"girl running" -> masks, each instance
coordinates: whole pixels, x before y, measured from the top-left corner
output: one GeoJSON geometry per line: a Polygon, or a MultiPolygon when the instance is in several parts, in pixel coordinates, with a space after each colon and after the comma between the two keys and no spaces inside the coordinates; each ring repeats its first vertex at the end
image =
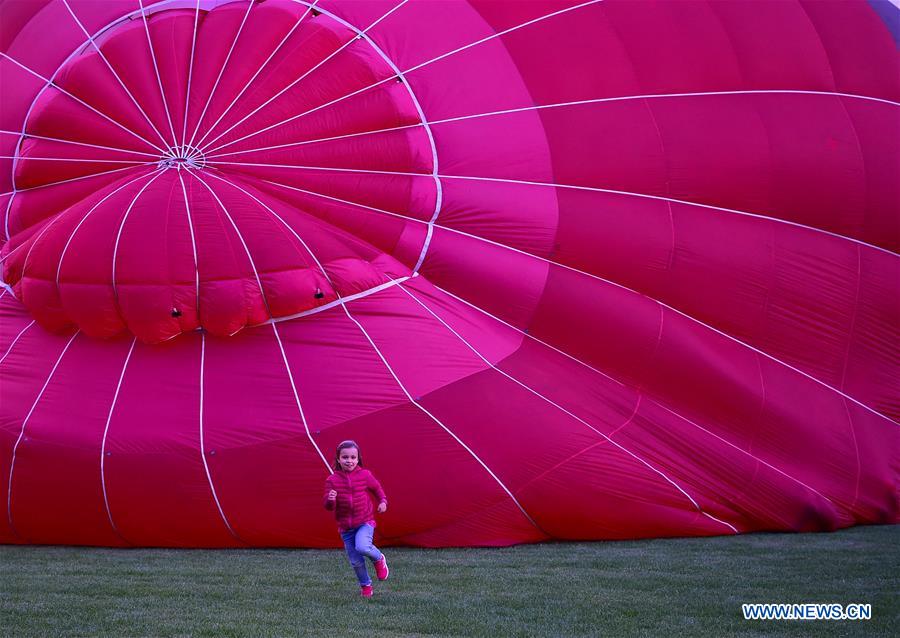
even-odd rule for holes
{"type": "Polygon", "coordinates": [[[388,579],[389,571],[385,557],[372,543],[375,525],[372,497],[378,500],[377,513],[384,513],[387,508],[386,496],[380,484],[370,471],[364,469],[358,444],[350,439],[338,444],[335,455],[334,472],[326,481],[324,504],[326,510],[334,510],[337,524],[350,563],[356,573],[363,597],[372,597],[372,582],[365,563],[365,556],[372,560],[379,581],[388,579]]]}

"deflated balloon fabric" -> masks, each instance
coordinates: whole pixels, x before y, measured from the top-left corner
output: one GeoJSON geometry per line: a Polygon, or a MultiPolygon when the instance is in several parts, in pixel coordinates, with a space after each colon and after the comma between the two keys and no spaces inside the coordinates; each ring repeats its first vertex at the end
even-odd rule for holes
{"type": "Polygon", "coordinates": [[[378,522],[379,544],[433,547],[742,533],[763,530],[813,531],[898,521],[900,386],[900,86],[897,7],[886,2],[688,2],[421,0],[189,0],[139,1],[38,0],[0,4],[2,291],[0,301],[0,494],[6,495],[0,542],[172,547],[337,546],[340,541],[320,500],[336,443],[352,437],[389,495],[390,509],[378,522]]]}

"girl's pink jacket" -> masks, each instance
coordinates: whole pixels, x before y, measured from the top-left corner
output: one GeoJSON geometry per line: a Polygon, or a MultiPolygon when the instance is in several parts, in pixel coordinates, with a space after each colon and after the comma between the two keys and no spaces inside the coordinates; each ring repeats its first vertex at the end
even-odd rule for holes
{"type": "Polygon", "coordinates": [[[324,502],[325,509],[334,510],[338,527],[341,532],[357,527],[365,523],[370,523],[374,527],[374,512],[372,500],[370,494],[375,496],[379,503],[387,502],[385,493],[379,482],[369,470],[358,466],[352,471],[337,470],[326,479],[324,502]],[[328,501],[328,492],[333,489],[338,493],[336,501],[328,501]]]}

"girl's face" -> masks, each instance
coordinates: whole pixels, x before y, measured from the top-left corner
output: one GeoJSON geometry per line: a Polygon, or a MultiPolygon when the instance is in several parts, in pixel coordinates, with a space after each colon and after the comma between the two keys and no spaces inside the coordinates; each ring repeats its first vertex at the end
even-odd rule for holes
{"type": "Polygon", "coordinates": [[[352,447],[350,448],[345,448],[340,451],[339,462],[343,470],[349,472],[356,468],[358,461],[358,449],[352,447]]]}

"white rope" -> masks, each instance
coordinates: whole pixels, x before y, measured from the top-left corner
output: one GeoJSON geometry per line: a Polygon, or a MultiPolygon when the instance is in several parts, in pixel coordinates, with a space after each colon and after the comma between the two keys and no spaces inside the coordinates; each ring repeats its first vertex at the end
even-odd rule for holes
{"type": "Polygon", "coordinates": [[[7,509],[9,526],[15,535],[21,537],[16,530],[13,521],[11,508],[12,498],[13,478],[17,452],[19,446],[24,437],[26,426],[30,418],[43,395],[63,357],[79,333],[77,330],[68,341],[57,359],[46,380],[23,421],[19,435],[13,447],[8,486],[8,496],[7,509]]]}
{"type": "Polygon", "coordinates": [[[282,39],[269,56],[260,66],[254,74],[244,85],[239,92],[218,118],[207,130],[201,138],[196,142],[195,147],[201,148],[205,139],[209,135],[228,113],[247,89],[251,87],[258,76],[299,26],[319,0],[314,0],[307,8],[294,25],[282,39]]]}
{"type": "MultiPolygon", "coordinates": [[[[111,284],[115,305],[120,308],[118,292],[116,280],[117,272],[117,257],[119,245],[124,226],[134,206],[140,197],[151,184],[162,175],[164,171],[160,171],[140,189],[128,206],[120,222],[115,241],[112,259],[112,265],[111,284]]],[[[59,281],[59,276],[57,276],[57,286],[59,281]]]]}
{"type": "Polygon", "coordinates": [[[661,201],[698,207],[706,209],[760,219],[796,227],[848,241],[897,257],[900,255],[888,249],[855,238],[819,228],[784,219],[746,211],[668,197],[610,189],[555,183],[497,178],[479,177],[456,175],[440,175],[444,179],[453,179],[550,187],[584,191],[605,193],[661,201]]]}
{"type": "Polygon", "coordinates": [[[412,278],[412,276],[405,276],[395,279],[390,279],[385,283],[379,285],[354,294],[341,297],[333,301],[314,308],[291,315],[276,317],[258,325],[265,325],[271,323],[280,323],[293,320],[326,311],[343,304],[360,299],[365,298],[406,281],[412,278]]]}
{"type": "MultiPolygon", "coordinates": [[[[603,0],[589,0],[589,1],[542,16],[485,37],[477,41],[438,56],[402,71],[403,76],[408,74],[440,60],[470,48],[549,18],[600,2],[603,0]]],[[[306,112],[294,116],[270,126],[227,143],[205,152],[211,153],[225,147],[235,144],[248,138],[259,134],[278,126],[288,123],[315,111],[352,97],[357,94],[380,85],[395,78],[390,76],[306,112]]]]}
{"type": "Polygon", "coordinates": [[[200,177],[198,172],[194,172],[192,169],[187,169],[190,174],[206,187],[226,216],[239,239],[244,249],[249,261],[267,313],[271,319],[272,316],[266,294],[253,258],[243,237],[234,220],[214,190],[200,177]]]}
{"type": "Polygon", "coordinates": [[[171,151],[167,142],[121,78],[90,34],[78,18],[70,6],[67,0],[63,0],[63,3],[74,20],[83,32],[115,78],[118,83],[126,93],[136,107],[153,130],[159,137],[163,144],[171,151]]]}
{"type": "MultiPolygon", "coordinates": [[[[31,191],[50,186],[53,186],[68,182],[102,175],[126,170],[132,170],[136,167],[125,167],[127,168],[116,169],[72,179],[19,190],[19,193],[31,191]]],[[[12,256],[25,245],[29,242],[25,240],[0,258],[0,264],[12,256]]],[[[132,183],[138,179],[153,173],[146,173],[141,175],[125,184],[126,185],[132,183]]],[[[58,214],[48,224],[53,224],[62,215],[58,214]]],[[[151,162],[146,165],[151,165],[151,162]]],[[[46,231],[42,230],[42,233],[46,231]]]]}
{"type": "MultiPolygon", "coordinates": [[[[621,381],[612,377],[604,372],[560,349],[509,323],[478,306],[432,283],[436,289],[484,314],[542,345],[551,349],[569,359],[623,387],[628,387],[621,381]]],[[[683,421],[713,437],[732,448],[746,455],[776,472],[800,485],[833,505],[832,501],[810,486],[740,447],[705,428],[690,419],[671,409],[652,397],[646,397],[657,406],[683,421]]]]}
{"type": "Polygon", "coordinates": [[[333,469],[328,462],[319,447],[313,439],[310,430],[302,405],[296,383],[291,370],[277,325],[273,321],[272,326],[274,335],[279,348],[295,401],[303,426],[309,440],[318,454],[329,473],[333,473],[333,469]]]}
{"type": "MultiPolygon", "coordinates": [[[[271,311],[254,261],[247,245],[237,226],[222,203],[218,196],[210,186],[197,175],[191,171],[191,174],[195,177],[206,187],[216,200],[227,216],[239,238],[243,246],[254,273],[263,300],[266,306],[267,313],[272,317],[271,311]]],[[[312,439],[295,384],[278,331],[277,326],[273,323],[273,330],[280,349],[291,384],[304,427],[306,431],[307,435],[323,462],[330,471],[331,469],[321,451],[312,439]]]]}
{"type": "MultiPolygon", "coordinates": [[[[158,154],[107,146],[45,136],[30,133],[26,133],[26,137],[53,142],[69,144],[124,153],[124,154],[143,155],[158,158],[158,154]]],[[[22,134],[17,131],[4,130],[0,129],[0,134],[10,135],[18,137],[22,134]]],[[[27,157],[19,156],[24,159],[27,157]]]]}
{"type": "MultiPolygon", "coordinates": [[[[69,247],[78,230],[91,214],[105,201],[113,195],[140,178],[136,179],[124,184],[111,192],[93,206],[82,218],[69,236],[62,252],[61,252],[55,280],[57,291],[60,291],[60,275],[63,262],[69,247]]],[[[150,182],[154,181],[161,173],[161,169],[152,173],[140,177],[153,176],[150,182]]],[[[143,191],[142,189],[132,201],[132,204],[143,191]]],[[[23,264],[23,278],[25,270],[23,264]]],[[[32,249],[36,243],[32,245],[32,249]]]]}
{"type": "MultiPolygon", "coordinates": [[[[29,243],[28,240],[25,240],[1,258],[0,263],[11,257],[19,251],[24,246],[29,245],[29,249],[23,262],[21,279],[24,279],[27,268],[28,261],[31,253],[35,246],[40,240],[44,233],[63,216],[58,213],[53,219],[47,222],[35,239],[29,243]]],[[[148,175],[142,175],[124,184],[110,195],[138,180],[148,175]]],[[[98,202],[98,205],[103,202],[98,202]]]]}
{"type": "MultiPolygon", "coordinates": [[[[463,337],[409,290],[401,284],[399,288],[426,310],[485,363],[497,372],[551,405],[588,428],[625,453],[660,476],[674,487],[679,492],[687,498],[698,512],[713,519],[726,526],[735,533],[740,533],[733,525],[713,517],[703,510],[694,498],[689,494],[669,476],[617,442],[607,435],[553,400],[499,368],[485,357],[463,337]]],[[[636,413],[637,409],[622,427],[631,421],[636,413]]]]}
{"type": "MultiPolygon", "coordinates": [[[[250,149],[205,155],[207,159],[218,157],[225,157],[235,155],[273,150],[339,140],[356,137],[397,131],[402,130],[407,130],[424,126],[423,122],[417,122],[412,124],[402,125],[380,129],[332,136],[301,141],[280,144],[250,149]]],[[[429,121],[430,126],[441,122],[439,121],[429,121]]],[[[210,162],[213,163],[225,163],[223,162],[210,162]]]]}
{"type": "MultiPolygon", "coordinates": [[[[896,424],[892,419],[840,390],[772,355],[755,347],[649,295],[645,294],[621,284],[594,274],[514,247],[463,231],[434,223],[435,227],[516,252],[606,283],[631,293],[639,295],[715,332],[780,364],[839,394],[878,416],[896,424]]],[[[423,224],[428,223],[416,218],[319,193],[266,180],[261,180],[267,183],[357,207],[423,224]]],[[[457,176],[440,176],[447,178],[452,178],[457,176]]]]}
{"type": "Polygon", "coordinates": [[[187,140],[186,132],[190,100],[190,96],[192,85],[192,75],[195,52],[196,41],[199,21],[200,0],[197,0],[195,9],[194,26],[189,65],[189,70],[185,95],[185,104],[183,116],[183,128],[179,152],[184,152],[185,144],[187,140]]]}
{"type": "Polygon", "coordinates": [[[201,148],[203,152],[224,136],[297,84],[358,39],[364,36],[364,34],[410,0],[403,0],[362,31],[360,31],[342,19],[327,11],[319,10],[324,14],[338,21],[357,33],[356,37],[349,40],[298,78],[289,84],[223,132],[201,148]]]}
{"type": "MultiPolygon", "coordinates": [[[[321,450],[312,437],[299,395],[280,335],[271,313],[267,301],[266,303],[267,308],[275,337],[279,347],[290,382],[297,407],[307,436],[328,471],[331,472],[331,467],[321,450]]],[[[269,207],[245,190],[228,180],[210,175],[236,188],[246,194],[267,210],[286,226],[290,229],[289,225],[269,207]]],[[[235,230],[245,248],[246,253],[257,277],[257,281],[264,300],[266,299],[255,265],[248,249],[236,226],[235,230]]],[[[221,206],[221,202],[208,184],[200,180],[214,196],[221,206]]],[[[301,242],[306,247],[301,238],[301,242]]],[[[296,237],[300,237],[294,233],[296,237]]]]}
{"type": "MultiPolygon", "coordinates": [[[[130,166],[88,174],[86,175],[48,183],[26,188],[19,189],[14,193],[22,193],[60,185],[110,174],[123,171],[130,171],[139,167],[131,166],[130,166]]],[[[158,162],[148,162],[144,165],[149,166],[156,164],[158,162]]]]}
{"type": "Polygon", "coordinates": [[[2,357],[0,357],[0,364],[4,363],[3,362],[12,351],[15,345],[25,332],[35,324],[35,320],[33,318],[32,321],[25,326],[17,335],[13,340],[2,357]]]}
{"type": "Polygon", "coordinates": [[[154,163],[143,160],[128,160],[100,158],[75,158],[53,157],[34,157],[26,155],[7,156],[3,155],[0,159],[17,159],[21,161],[46,161],[69,162],[101,163],[112,164],[133,164],[146,165],[154,163]]]}
{"type": "Polygon", "coordinates": [[[161,98],[172,136],[172,144],[170,149],[174,153],[178,146],[178,141],[175,132],[167,100],[165,94],[156,56],[150,33],[145,9],[142,0],[138,0],[150,52],[153,66],[158,83],[161,98]]]}
{"type": "MultiPolygon", "coordinates": [[[[856,238],[792,221],[762,214],[663,196],[602,188],[559,183],[476,176],[438,174],[437,178],[476,181],[556,188],[602,193],[647,199],[698,207],[706,209],[760,219],[800,228],[858,244],[896,257],[900,255],[890,250],[856,238]]],[[[429,174],[409,172],[302,165],[285,165],[279,164],[207,160],[209,165],[232,165],[237,166],[283,168],[297,170],[418,177],[429,177],[429,174]]],[[[262,180],[272,184],[324,197],[330,197],[320,193],[305,190],[268,180],[262,180]]],[[[364,205],[345,200],[337,200],[347,204],[364,207],[364,205]]],[[[371,209],[380,212],[394,214],[380,209],[371,209]]]]}
{"type": "MultiPolygon", "coordinates": [[[[366,297],[416,276],[409,275],[388,282],[349,296],[341,297],[338,291],[334,289],[337,299],[332,302],[304,311],[291,315],[280,317],[273,317],[260,325],[283,322],[318,313],[350,301],[366,297]]],[[[324,266],[319,262],[316,256],[302,238],[280,215],[264,202],[231,180],[218,176],[213,173],[208,173],[208,175],[233,187],[245,194],[266,210],[282,224],[297,240],[314,261],[330,284],[330,280],[325,272],[324,266]]]]}
{"type": "Polygon", "coordinates": [[[126,370],[136,343],[137,339],[134,338],[129,349],[118,380],[105,425],[102,437],[100,456],[100,467],[101,485],[105,507],[109,522],[113,530],[124,542],[129,543],[120,532],[115,524],[109,503],[105,473],[105,458],[109,453],[106,452],[106,444],[110,425],[126,370]]]}
{"type": "MultiPolygon", "coordinates": [[[[499,478],[465,443],[415,399],[409,393],[368,333],[363,327],[350,313],[346,303],[340,303],[340,304],[347,316],[360,330],[382,361],[389,372],[408,399],[412,403],[436,423],[465,449],[495,480],[513,501],[528,521],[544,534],[548,536],[537,524],[525,510],[511,492],[499,478]]],[[[289,225],[285,224],[303,244],[319,267],[322,273],[340,300],[341,298],[340,293],[334,285],[321,263],[309,247],[293,230],[289,225]]],[[[251,196],[256,202],[263,203],[230,181],[229,183],[251,196]]],[[[285,355],[285,364],[289,368],[286,357],[285,355]]],[[[277,330],[276,326],[273,322],[273,329],[277,330]]],[[[266,206],[267,209],[274,214],[274,212],[266,206]]],[[[275,216],[284,223],[277,215],[275,216]]],[[[279,336],[279,346],[281,344],[279,336]]],[[[297,400],[299,406],[299,397],[297,400]]]]}
{"type": "MultiPolygon", "coordinates": [[[[18,191],[15,190],[15,186],[13,186],[14,190],[11,192],[5,208],[4,219],[4,229],[6,241],[10,241],[11,237],[9,226],[9,221],[13,200],[18,191]]],[[[12,183],[14,184],[15,180],[13,178],[12,183]]],[[[0,259],[1,264],[4,259],[0,259]]],[[[15,164],[16,160],[12,163],[15,164]]]]}
{"type": "Polygon", "coordinates": [[[79,98],[54,82],[27,67],[14,59],[4,52],[0,51],[0,57],[7,59],[24,70],[45,82],[49,86],[57,90],[62,94],[74,100],[80,104],[146,144],[151,147],[156,149],[164,155],[167,151],[157,146],[140,135],[131,130],[112,118],[79,98]]]}
{"type": "Polygon", "coordinates": [[[540,532],[549,537],[550,535],[545,532],[528,513],[506,485],[488,465],[465,443],[452,431],[415,399],[411,395],[399,378],[369,334],[357,320],[350,313],[345,303],[342,306],[347,316],[360,330],[374,350],[409,401],[430,418],[449,435],[475,459],[509,497],[527,520],[540,532]]]}
{"type": "MultiPolygon", "coordinates": [[[[589,99],[492,111],[428,121],[431,126],[475,119],[537,110],[558,108],[589,104],[635,100],[747,94],[792,94],[833,96],[872,101],[900,106],[898,102],[862,95],[823,91],[795,90],[738,90],[730,91],[636,95],[589,99]]],[[[422,123],[416,123],[360,132],[275,145],[216,154],[207,155],[208,158],[257,152],[363,136],[409,129],[420,127],[422,123]]]]}
{"type": "Polygon", "coordinates": [[[195,285],[197,322],[200,323],[200,290],[199,267],[194,229],[190,209],[189,200],[183,178],[180,171],[178,171],[178,177],[180,182],[185,203],[186,213],[191,239],[192,249],[195,268],[195,285]]]}
{"type": "Polygon", "coordinates": [[[205,472],[212,495],[219,512],[222,520],[231,535],[240,542],[246,544],[238,535],[232,527],[226,516],[219,500],[217,494],[211,475],[206,457],[204,434],[204,387],[205,365],[205,333],[201,331],[200,385],[199,398],[199,431],[200,453],[202,459],[205,472]]]}
{"type": "Polygon", "coordinates": [[[221,67],[218,75],[213,85],[207,98],[206,103],[198,119],[190,141],[186,146],[190,147],[194,145],[194,140],[213,97],[218,87],[219,83],[226,68],[251,10],[255,3],[252,1],[248,3],[247,9],[233,39],[231,46],[221,67]]]}

